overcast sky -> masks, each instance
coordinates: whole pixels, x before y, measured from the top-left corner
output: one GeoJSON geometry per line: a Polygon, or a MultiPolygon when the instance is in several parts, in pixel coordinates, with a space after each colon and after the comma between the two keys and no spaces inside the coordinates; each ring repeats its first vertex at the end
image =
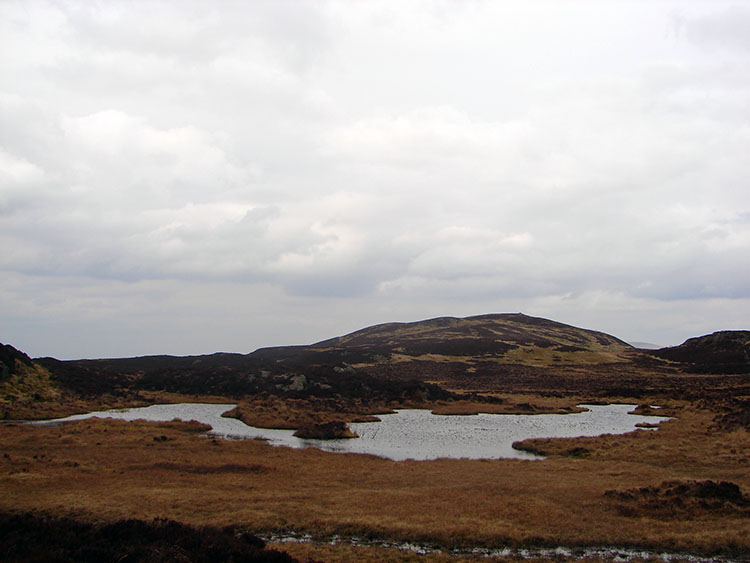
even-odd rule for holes
{"type": "Polygon", "coordinates": [[[517,311],[607,332],[624,339],[670,345],[720,329],[750,329],[750,3],[711,1],[319,1],[46,2],[2,0],[0,14],[0,340],[34,355],[66,358],[251,351],[261,346],[310,343],[380,322],[517,311]]]}

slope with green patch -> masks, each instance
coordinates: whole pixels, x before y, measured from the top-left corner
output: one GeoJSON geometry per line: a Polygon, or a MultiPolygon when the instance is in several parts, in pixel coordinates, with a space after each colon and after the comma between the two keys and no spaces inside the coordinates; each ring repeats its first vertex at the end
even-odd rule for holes
{"type": "Polygon", "coordinates": [[[59,401],[63,392],[59,385],[51,377],[49,371],[31,360],[26,354],[9,345],[0,344],[0,419],[11,416],[27,416],[33,412],[35,405],[41,402],[50,402],[59,401]]]}

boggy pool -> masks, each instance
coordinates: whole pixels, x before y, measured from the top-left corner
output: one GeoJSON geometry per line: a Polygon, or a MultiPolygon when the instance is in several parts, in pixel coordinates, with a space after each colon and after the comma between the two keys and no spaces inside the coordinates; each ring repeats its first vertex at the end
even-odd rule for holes
{"type": "Polygon", "coordinates": [[[495,459],[500,458],[539,459],[539,456],[512,449],[512,442],[529,438],[595,436],[603,434],[621,434],[635,430],[638,423],[657,423],[669,418],[628,414],[637,405],[627,404],[597,405],[579,405],[587,411],[572,414],[520,415],[497,414],[459,415],[434,415],[428,410],[409,409],[399,410],[394,414],[379,415],[380,422],[356,423],[349,425],[360,437],[355,439],[329,440],[302,439],[293,436],[293,431],[251,427],[234,418],[227,418],[220,416],[236,406],[232,404],[181,403],[117,410],[100,411],[37,423],[42,424],[57,423],[95,417],[129,420],[169,421],[175,419],[200,421],[213,427],[209,434],[226,439],[265,439],[272,445],[298,448],[315,447],[328,452],[370,454],[395,460],[427,460],[441,458],[495,459]]]}

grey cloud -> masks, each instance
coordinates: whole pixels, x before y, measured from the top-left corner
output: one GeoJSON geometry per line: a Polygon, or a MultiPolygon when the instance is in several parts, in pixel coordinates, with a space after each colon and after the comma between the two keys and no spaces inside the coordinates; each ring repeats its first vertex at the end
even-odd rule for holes
{"type": "Polygon", "coordinates": [[[735,4],[724,8],[717,12],[693,18],[689,18],[685,22],[687,37],[698,44],[709,47],[716,47],[744,52],[750,52],[750,37],[747,31],[750,26],[750,9],[744,4],[735,4]]]}

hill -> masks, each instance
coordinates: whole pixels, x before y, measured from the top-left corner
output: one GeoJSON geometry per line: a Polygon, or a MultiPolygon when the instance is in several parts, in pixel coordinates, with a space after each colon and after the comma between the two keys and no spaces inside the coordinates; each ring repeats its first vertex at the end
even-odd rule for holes
{"type": "Polygon", "coordinates": [[[345,362],[356,365],[366,365],[412,361],[455,362],[465,363],[480,360],[502,361],[511,364],[542,367],[554,363],[577,365],[608,363],[628,361],[633,348],[623,341],[605,333],[575,327],[546,319],[517,314],[492,314],[464,318],[444,317],[414,322],[380,324],[345,335],[306,346],[262,348],[249,355],[261,360],[301,364],[336,362],[345,362]]]}
{"type": "Polygon", "coordinates": [[[522,363],[529,363],[538,359],[544,361],[555,354],[565,354],[568,360],[588,362],[617,361],[630,346],[619,339],[601,332],[583,329],[546,319],[517,314],[493,314],[463,318],[445,317],[409,323],[389,323],[366,328],[344,336],[323,341],[311,346],[317,350],[373,351],[410,357],[431,356],[471,357],[489,357],[504,358],[522,363]]]}

